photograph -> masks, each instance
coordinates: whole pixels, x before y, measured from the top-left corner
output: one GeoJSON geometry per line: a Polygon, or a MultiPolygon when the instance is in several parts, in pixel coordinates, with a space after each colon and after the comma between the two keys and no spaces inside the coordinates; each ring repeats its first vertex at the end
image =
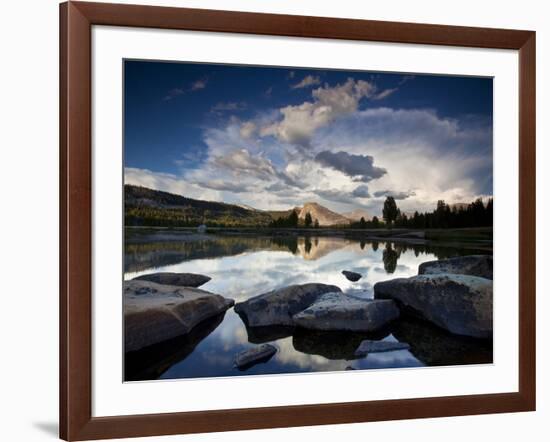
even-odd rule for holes
{"type": "Polygon", "coordinates": [[[123,321],[124,325],[124,381],[290,374],[488,364],[493,363],[493,77],[484,77],[269,66],[237,65],[125,59],[123,63],[124,229],[123,321]]]}

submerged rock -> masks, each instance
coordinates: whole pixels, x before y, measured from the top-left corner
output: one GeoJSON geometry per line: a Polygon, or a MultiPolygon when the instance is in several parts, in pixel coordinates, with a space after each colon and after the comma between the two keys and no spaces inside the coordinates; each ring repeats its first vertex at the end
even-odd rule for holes
{"type": "Polygon", "coordinates": [[[435,275],[423,275],[380,282],[374,285],[375,299],[394,299],[401,308],[431,322],[452,333],[479,338],[491,338],[493,328],[492,317],[493,293],[491,280],[475,276],[448,274],[439,274],[435,275]]]}
{"type": "Polygon", "coordinates": [[[382,341],[364,340],[355,351],[355,355],[360,356],[364,356],[370,353],[374,353],[387,352],[401,350],[408,350],[411,346],[408,344],[403,342],[393,341],[382,341]]]}
{"type": "Polygon", "coordinates": [[[420,264],[418,272],[420,274],[457,274],[477,276],[493,280],[493,259],[492,255],[469,255],[440,260],[431,261],[420,264]]]}
{"type": "Polygon", "coordinates": [[[323,295],[306,309],[293,316],[294,323],[298,326],[310,329],[327,331],[334,330],[369,332],[378,330],[399,316],[399,310],[392,300],[373,300],[363,299],[336,292],[323,295]]]}
{"type": "Polygon", "coordinates": [[[251,327],[262,326],[270,326],[277,325],[290,326],[294,325],[293,316],[308,307],[324,294],[331,292],[342,292],[337,286],[315,283],[310,284],[294,285],[279,289],[263,294],[254,297],[235,305],[235,310],[241,317],[246,324],[251,327]]]}
{"type": "Polygon", "coordinates": [[[133,280],[124,282],[124,308],[125,352],[133,351],[189,333],[200,322],[224,312],[233,305],[234,301],[212,293],[195,288],[164,285],[148,281],[133,280]]]}
{"type": "Polygon", "coordinates": [[[269,344],[264,344],[241,352],[235,357],[235,366],[241,370],[244,370],[258,363],[263,362],[267,362],[277,351],[277,347],[269,344]]]}
{"type": "Polygon", "coordinates": [[[355,282],[361,279],[362,277],[362,275],[358,273],[351,271],[344,270],[342,273],[349,281],[355,282]]]}
{"type": "Polygon", "coordinates": [[[188,273],[155,273],[151,274],[143,275],[133,279],[153,282],[158,284],[187,287],[198,287],[206,283],[212,279],[204,275],[188,273]]]}

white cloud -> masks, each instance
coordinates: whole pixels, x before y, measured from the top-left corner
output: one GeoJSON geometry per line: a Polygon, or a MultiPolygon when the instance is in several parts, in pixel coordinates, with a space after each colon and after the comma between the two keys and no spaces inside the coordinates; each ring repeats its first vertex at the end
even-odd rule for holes
{"type": "Polygon", "coordinates": [[[243,123],[240,127],[240,134],[243,139],[249,139],[253,137],[257,132],[257,127],[255,123],[250,121],[243,123]]]}
{"type": "Polygon", "coordinates": [[[399,89],[395,88],[389,88],[391,89],[386,89],[378,93],[371,98],[374,100],[381,100],[385,98],[386,98],[394,93],[399,89]]]}
{"type": "MultiPolygon", "coordinates": [[[[246,204],[262,209],[285,209],[302,204],[306,201],[316,201],[332,210],[343,212],[363,207],[379,217],[384,197],[390,194],[397,198],[401,211],[432,210],[438,198],[450,202],[469,202],[477,197],[492,194],[492,138],[491,123],[477,120],[443,118],[433,111],[424,109],[393,109],[380,107],[359,110],[360,100],[380,100],[390,95],[390,88],[379,92],[374,83],[349,79],[342,84],[320,87],[311,91],[311,99],[297,105],[291,105],[258,114],[253,120],[243,121],[231,116],[224,126],[205,128],[203,140],[207,147],[192,163],[181,161],[181,174],[162,174],[140,169],[125,169],[127,182],[172,192],[195,198],[246,204]]],[[[410,81],[410,77],[403,77],[402,82],[410,81]]]]}
{"type": "Polygon", "coordinates": [[[313,86],[318,85],[321,83],[320,78],[317,76],[308,75],[305,77],[299,82],[295,84],[291,85],[291,89],[296,89],[309,87],[313,86]]]}
{"type": "Polygon", "coordinates": [[[207,78],[201,78],[203,79],[199,79],[192,83],[191,87],[191,91],[195,91],[203,89],[206,87],[208,80],[207,78]]]}
{"type": "Polygon", "coordinates": [[[312,101],[307,101],[299,105],[292,105],[281,108],[280,112],[282,119],[263,128],[259,133],[263,136],[273,135],[283,142],[307,146],[312,136],[317,129],[326,126],[338,117],[355,112],[361,99],[372,95],[376,89],[373,84],[362,80],[356,81],[350,77],[344,84],[340,84],[333,87],[325,86],[312,91],[312,101]]]}

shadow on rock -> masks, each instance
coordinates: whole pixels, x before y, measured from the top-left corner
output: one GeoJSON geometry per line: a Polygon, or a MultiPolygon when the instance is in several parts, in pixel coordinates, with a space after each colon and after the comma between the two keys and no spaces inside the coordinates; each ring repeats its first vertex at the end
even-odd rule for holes
{"type": "Polygon", "coordinates": [[[410,351],[415,357],[428,366],[436,366],[482,364],[493,362],[493,349],[492,340],[478,339],[451,334],[442,329],[422,320],[405,317],[392,324],[391,332],[398,341],[409,343],[410,351]]]}
{"type": "Polygon", "coordinates": [[[247,326],[246,328],[248,336],[248,340],[250,343],[259,344],[265,343],[288,337],[292,335],[295,329],[294,327],[290,326],[271,326],[249,327],[247,326]]]}
{"type": "Polygon", "coordinates": [[[386,329],[371,333],[365,333],[338,331],[314,331],[301,328],[297,328],[293,336],[293,345],[295,349],[300,352],[312,355],[319,355],[331,360],[353,360],[362,357],[355,354],[361,342],[367,339],[374,340],[381,340],[389,334],[389,330],[386,329]]]}
{"type": "Polygon", "coordinates": [[[206,320],[202,322],[192,329],[188,334],[159,343],[142,349],[137,351],[127,352],[125,355],[125,381],[131,381],[152,380],[157,379],[168,369],[175,364],[182,361],[193,352],[197,345],[215,330],[221,324],[226,312],[206,320]]]}

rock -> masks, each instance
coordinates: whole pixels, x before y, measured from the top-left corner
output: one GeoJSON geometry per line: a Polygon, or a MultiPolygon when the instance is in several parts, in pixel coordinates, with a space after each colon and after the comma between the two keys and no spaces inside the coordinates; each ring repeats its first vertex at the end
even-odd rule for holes
{"type": "Polygon", "coordinates": [[[154,273],[145,275],[134,278],[134,280],[150,281],[159,284],[187,287],[198,287],[206,283],[212,279],[204,275],[188,273],[154,273]]]}
{"type": "Polygon", "coordinates": [[[492,321],[493,285],[491,280],[475,276],[447,274],[423,275],[380,282],[374,285],[375,299],[394,299],[402,309],[435,324],[451,333],[479,338],[491,338],[493,327],[492,321]]]}
{"type": "Polygon", "coordinates": [[[158,284],[150,281],[132,280],[124,282],[124,316],[125,338],[125,352],[133,351],[189,333],[200,322],[224,312],[234,304],[233,300],[199,289],[158,284]]]}
{"type": "Polygon", "coordinates": [[[364,340],[359,346],[354,353],[358,356],[365,356],[370,353],[374,353],[387,352],[401,350],[407,350],[410,348],[409,344],[403,342],[391,341],[382,341],[364,340]]]}
{"type": "Polygon", "coordinates": [[[342,292],[337,286],[314,283],[310,284],[294,285],[279,289],[263,294],[254,297],[235,305],[235,310],[241,317],[247,326],[251,327],[262,326],[270,326],[277,325],[290,326],[294,325],[293,316],[309,306],[325,293],[334,292],[342,292]]]}
{"type": "Polygon", "coordinates": [[[362,278],[362,275],[358,273],[351,271],[344,270],[342,273],[349,281],[355,282],[362,278]]]}
{"type": "Polygon", "coordinates": [[[240,352],[235,358],[235,366],[241,370],[244,370],[258,363],[262,362],[266,362],[277,352],[277,348],[275,346],[268,344],[262,344],[262,345],[240,352]]]}
{"type": "Polygon", "coordinates": [[[367,332],[378,330],[399,316],[399,310],[392,300],[375,300],[363,299],[336,292],[323,295],[306,309],[293,316],[294,323],[298,326],[309,329],[329,331],[333,330],[367,332]]]}
{"type": "Polygon", "coordinates": [[[431,261],[420,264],[418,272],[420,274],[443,274],[443,273],[468,275],[477,276],[493,280],[493,257],[490,255],[469,255],[440,260],[431,261]]]}

